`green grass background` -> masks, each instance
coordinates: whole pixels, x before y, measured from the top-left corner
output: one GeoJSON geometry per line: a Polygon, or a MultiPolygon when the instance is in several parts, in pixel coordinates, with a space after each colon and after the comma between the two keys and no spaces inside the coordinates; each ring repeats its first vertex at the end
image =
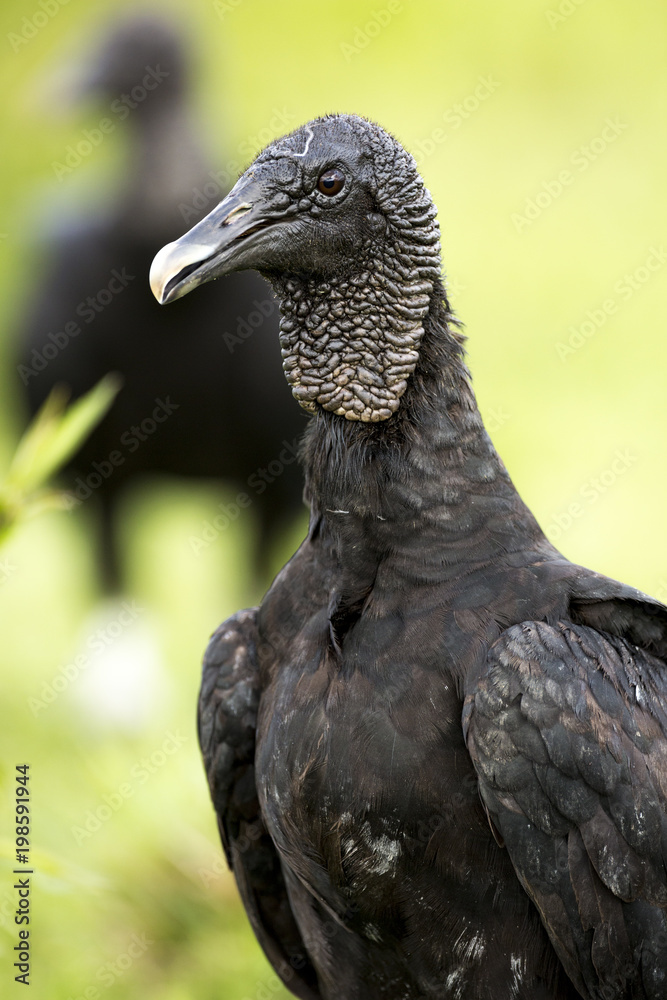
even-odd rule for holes
{"type": "MultiPolygon", "coordinates": [[[[279,110],[295,124],[327,111],[356,111],[377,120],[420,156],[421,171],[439,206],[444,260],[454,306],[466,325],[474,382],[493,437],[521,492],[566,556],[667,598],[663,502],[667,493],[665,309],[667,262],[625,300],[614,287],[667,242],[666,44],[667,8],[658,0],[633,5],[617,0],[509,2],[404,0],[377,31],[373,15],[389,10],[388,0],[339,0],[335,5],[298,1],[187,2],[156,5],[178,18],[198,57],[196,108],[213,162],[225,163],[244,142],[252,143],[279,110]],[[610,297],[619,308],[579,349],[562,360],[556,348],[610,297]],[[519,233],[513,219],[566,168],[574,181],[519,233]],[[625,126],[603,151],[596,142],[610,117],[625,126]],[[570,159],[591,142],[599,154],[581,171],[570,159]],[[472,108],[480,77],[494,80],[493,92],[472,108]],[[572,503],[579,512],[568,529],[558,529],[572,503]],[[629,456],[624,470],[612,465],[618,451],[629,456]]],[[[94,664],[37,715],[29,705],[95,630],[99,599],[87,518],[54,513],[24,524],[2,554],[5,569],[0,572],[1,702],[0,836],[4,838],[4,869],[0,869],[0,992],[6,997],[27,995],[13,980],[12,793],[15,763],[30,762],[33,794],[32,997],[167,1000],[257,1000],[282,996],[240,910],[232,880],[223,867],[196,744],[194,717],[200,657],[208,635],[221,619],[259,596],[246,570],[252,508],[198,556],[188,543],[222,499],[213,487],[161,482],[128,498],[123,526],[129,596],[143,610],[114,646],[122,691],[125,641],[159,661],[146,675],[131,719],[93,712],[88,698],[94,664]],[[78,843],[71,830],[129,779],[133,792],[95,833],[78,843]],[[171,731],[185,740],[141,785],[133,777],[171,731]],[[134,933],[149,943],[129,965],[126,956],[134,933]]],[[[52,75],[91,46],[106,20],[134,7],[127,3],[69,1],[17,52],[8,38],[40,9],[38,0],[4,0],[0,17],[3,152],[0,164],[0,462],[5,463],[26,418],[11,350],[37,262],[32,245],[54,203],[94,204],[123,165],[122,126],[65,181],[57,182],[51,165],[100,113],[62,110],[52,75]]],[[[296,544],[296,533],[276,556],[277,564],[296,544]]]]}

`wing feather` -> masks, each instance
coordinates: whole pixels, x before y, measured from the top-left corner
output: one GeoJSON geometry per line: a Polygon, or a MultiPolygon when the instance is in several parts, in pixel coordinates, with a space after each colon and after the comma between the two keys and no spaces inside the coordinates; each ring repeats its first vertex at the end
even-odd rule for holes
{"type": "Polygon", "coordinates": [[[273,968],[292,992],[303,1000],[320,1000],[317,978],[292,912],[279,857],[261,816],[254,776],[255,732],[260,693],[260,684],[256,656],[256,608],[240,612],[225,622],[212,637],[204,659],[198,718],[199,739],[212,798],[227,859],[234,873],[242,900],[254,931],[273,968]]]}
{"type": "Polygon", "coordinates": [[[667,994],[667,907],[667,669],[661,659],[623,639],[572,623],[524,622],[505,631],[490,649],[485,670],[466,697],[463,719],[465,737],[479,780],[480,793],[490,821],[502,839],[521,882],[537,908],[566,971],[584,997],[639,998],[654,1000],[667,994]]]}

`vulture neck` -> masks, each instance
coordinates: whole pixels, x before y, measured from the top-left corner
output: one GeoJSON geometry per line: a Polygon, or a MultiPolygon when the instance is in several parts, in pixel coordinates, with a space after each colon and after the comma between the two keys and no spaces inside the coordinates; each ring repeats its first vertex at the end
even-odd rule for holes
{"type": "Polygon", "coordinates": [[[165,213],[165,205],[184,205],[194,214],[192,204],[197,188],[206,178],[203,152],[192,128],[189,111],[181,94],[171,94],[160,99],[159,92],[146,97],[146,106],[140,106],[128,119],[128,128],[132,130],[126,175],[133,180],[125,189],[124,206],[125,226],[143,232],[148,226],[153,231],[163,225],[169,235],[182,224],[182,212],[165,213]]]}
{"type": "Polygon", "coordinates": [[[341,562],[349,566],[374,554],[379,560],[396,551],[420,553],[414,563],[432,580],[434,562],[441,577],[460,574],[462,563],[487,564],[502,554],[537,550],[540,555],[555,553],[514,487],[485,430],[463,359],[463,341],[448,307],[443,288],[437,283],[426,318],[419,359],[397,412],[380,424],[351,421],[318,408],[304,439],[303,454],[306,478],[306,495],[312,506],[311,530],[328,539],[341,562]]]}

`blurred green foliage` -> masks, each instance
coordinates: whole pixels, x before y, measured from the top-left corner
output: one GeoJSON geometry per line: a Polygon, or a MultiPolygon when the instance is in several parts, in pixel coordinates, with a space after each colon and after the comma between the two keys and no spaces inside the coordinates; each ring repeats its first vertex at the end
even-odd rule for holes
{"type": "MultiPolygon", "coordinates": [[[[245,163],[266,139],[326,110],[356,111],[379,121],[413,150],[440,210],[443,252],[453,304],[468,328],[471,370],[488,427],[525,499],[565,555],[663,597],[667,596],[663,525],[667,472],[665,451],[667,344],[664,334],[667,143],[665,132],[667,7],[657,0],[633,6],[619,0],[538,0],[534,4],[404,0],[345,0],[321,8],[305,0],[220,0],[191,3],[159,3],[179,21],[197,57],[196,108],[213,164],[245,163]]],[[[48,514],[19,526],[0,562],[0,611],[3,623],[0,831],[5,865],[0,882],[0,970],[2,995],[22,995],[13,980],[12,793],[15,764],[30,762],[34,844],[32,996],[43,1000],[91,997],[157,1000],[258,1000],[281,997],[240,910],[232,880],[224,868],[197,750],[194,717],[201,650],[218,621],[259,596],[245,566],[253,523],[252,507],[198,555],[189,543],[223,498],[213,487],[161,482],[128,496],[123,526],[130,598],[100,609],[86,503],[72,515],[48,514]]],[[[105,198],[123,166],[124,134],[120,127],[69,176],[58,181],[53,164],[103,112],[93,107],[63,108],[57,75],[85,54],[107,22],[136,7],[127,0],[84,5],[73,0],[5,0],[0,15],[3,156],[0,162],[0,461],[7,465],[26,417],[12,350],[39,261],[36,242],[56,204],[86,210],[105,198]]],[[[275,565],[295,546],[290,538],[275,565]]]]}
{"type": "Polygon", "coordinates": [[[87,393],[67,408],[68,390],[62,386],[54,388],[20,440],[6,475],[0,482],[0,545],[5,540],[12,528],[22,519],[50,509],[70,509],[73,500],[65,491],[48,488],[49,481],[79,449],[90,433],[107,411],[119,389],[119,385],[113,376],[107,376],[87,393]]]}

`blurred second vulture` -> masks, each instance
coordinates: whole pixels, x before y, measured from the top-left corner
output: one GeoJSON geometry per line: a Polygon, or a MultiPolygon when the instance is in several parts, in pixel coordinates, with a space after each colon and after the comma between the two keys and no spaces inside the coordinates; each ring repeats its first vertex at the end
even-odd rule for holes
{"type": "Polygon", "coordinates": [[[107,38],[80,90],[105,109],[117,135],[126,135],[127,157],[123,181],[111,205],[87,216],[61,213],[55,231],[41,251],[46,268],[33,293],[18,347],[18,367],[31,411],[37,410],[54,384],[65,383],[77,397],[110,370],[122,374],[123,386],[113,408],[71,464],[65,482],[79,500],[96,504],[101,516],[101,564],[107,588],[118,587],[121,577],[114,523],[117,500],[129,481],[144,473],[228,478],[234,491],[246,493],[258,523],[255,569],[264,578],[272,542],[301,506],[301,473],[293,453],[305,422],[285,392],[278,339],[278,308],[270,288],[256,273],[242,273],[167,312],[159,309],[143,279],[158,245],[173,238],[225,194],[207,170],[187,101],[188,65],[182,42],[174,29],[155,17],[141,16],[121,23],[107,38]],[[262,473],[280,463],[280,474],[262,473]],[[182,351],[185,330],[189,349],[182,351]]]}

